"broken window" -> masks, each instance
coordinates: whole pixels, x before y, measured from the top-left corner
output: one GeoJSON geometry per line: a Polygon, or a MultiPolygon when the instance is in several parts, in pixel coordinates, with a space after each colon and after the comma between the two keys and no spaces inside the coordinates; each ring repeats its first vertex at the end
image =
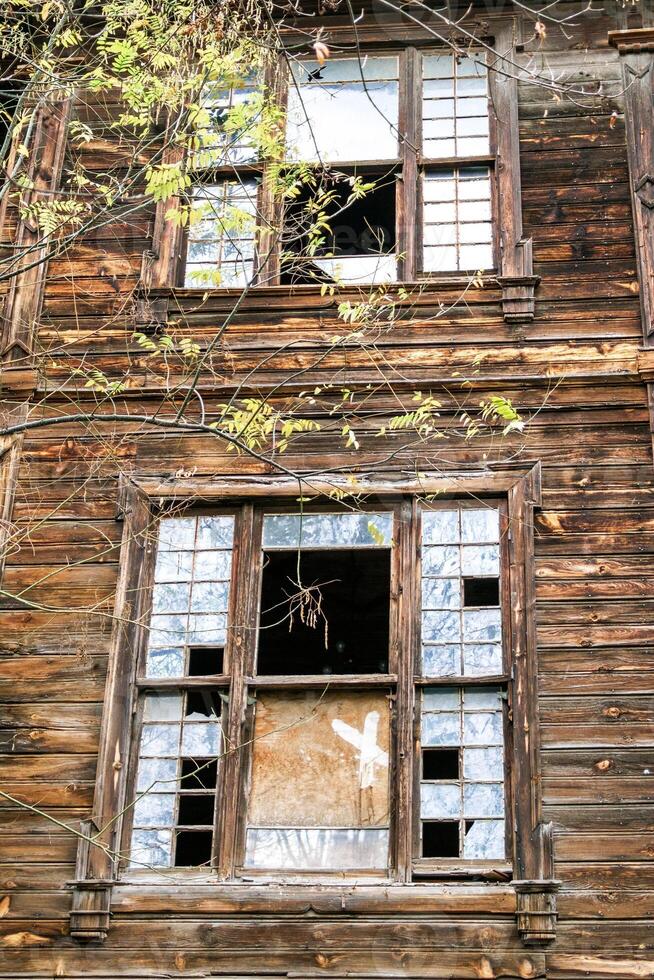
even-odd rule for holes
{"type": "Polygon", "coordinates": [[[214,184],[203,184],[193,189],[189,225],[187,233],[187,247],[184,285],[189,286],[206,286],[241,287],[251,283],[254,273],[256,216],[257,212],[257,181],[253,179],[238,181],[224,179],[214,184]]]}
{"type": "Polygon", "coordinates": [[[287,117],[287,148],[290,159],[335,163],[356,162],[368,159],[395,160],[398,156],[399,59],[395,56],[365,56],[360,58],[331,58],[322,65],[315,61],[297,61],[292,65],[289,86],[287,117]]]}
{"type": "Polygon", "coordinates": [[[420,706],[419,829],[418,860],[504,861],[506,857],[504,770],[504,687],[478,682],[486,676],[504,676],[500,572],[502,557],[500,508],[495,505],[471,506],[444,504],[422,512],[422,659],[417,700],[420,706]],[[456,677],[457,686],[429,686],[429,680],[456,677]]]}
{"type": "Polygon", "coordinates": [[[222,706],[228,690],[215,682],[225,669],[234,523],[233,515],[164,519],[160,524],[146,657],[142,686],[141,721],[132,823],[130,858],[132,867],[211,866],[213,850],[216,794],[223,743],[222,706]],[[180,681],[171,688],[170,681],[180,681]]]}
{"type": "Polygon", "coordinates": [[[253,220],[249,236],[221,231],[224,219],[218,209],[188,234],[186,286],[267,284],[384,283],[440,272],[474,272],[494,266],[493,177],[488,73],[482,52],[469,51],[465,57],[448,50],[418,52],[411,48],[399,55],[364,53],[360,56],[332,56],[325,62],[292,58],[287,76],[285,141],[288,167],[275,167],[274,189],[253,151],[251,135],[261,111],[263,83],[251,80],[234,91],[217,91],[209,85],[202,107],[207,114],[206,137],[192,159],[206,172],[197,181],[212,184],[211,168],[219,167],[225,187],[236,177],[241,189],[259,179],[264,183],[261,213],[244,208],[253,220]],[[258,225],[267,242],[257,280],[254,264],[254,225],[258,225]],[[408,100],[419,98],[421,112],[413,112],[408,100]]]}
{"type": "Polygon", "coordinates": [[[414,873],[446,873],[449,866],[483,869],[506,866],[505,707],[509,681],[505,666],[502,605],[504,568],[503,504],[440,501],[420,507],[417,527],[400,505],[372,511],[314,510],[307,513],[271,508],[235,508],[232,512],[161,519],[151,578],[151,610],[137,683],[136,746],[126,845],[130,875],[151,868],[194,868],[234,878],[315,873],[392,878],[398,836],[412,829],[399,821],[398,785],[413,783],[416,811],[414,873]],[[414,677],[416,755],[398,750],[397,733],[410,722],[412,643],[406,640],[419,618],[406,599],[422,584],[421,661],[414,677]],[[419,566],[398,545],[398,534],[421,535],[419,566]],[[252,556],[232,567],[235,554],[252,556]]]}
{"type": "Polygon", "coordinates": [[[389,739],[390,717],[388,691],[333,691],[316,689],[292,692],[262,691],[257,692],[245,856],[245,868],[288,871],[387,870],[389,849],[389,739]]]}

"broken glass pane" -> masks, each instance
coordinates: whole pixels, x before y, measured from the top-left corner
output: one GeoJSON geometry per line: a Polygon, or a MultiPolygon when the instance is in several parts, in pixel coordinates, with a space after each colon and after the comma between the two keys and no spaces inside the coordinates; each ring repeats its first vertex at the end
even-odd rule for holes
{"type": "Polygon", "coordinates": [[[422,585],[422,609],[459,609],[461,605],[461,592],[459,579],[454,578],[448,579],[437,579],[423,578],[422,585]]]}
{"type": "Polygon", "coordinates": [[[196,519],[191,517],[173,518],[162,519],[160,523],[158,548],[160,552],[192,550],[194,546],[196,519]]]}
{"type": "Polygon", "coordinates": [[[188,608],[190,589],[189,584],[174,584],[170,583],[166,584],[159,583],[154,586],[153,593],[153,613],[178,613],[185,612],[188,608]]]}
{"type": "Polygon", "coordinates": [[[500,746],[484,748],[464,748],[463,755],[463,772],[465,780],[503,780],[504,776],[503,751],[500,746]]]}
{"type": "Polygon", "coordinates": [[[149,647],[171,647],[184,644],[187,630],[187,617],[180,615],[153,615],[150,620],[149,647]]]}
{"type": "Polygon", "coordinates": [[[179,739],[179,724],[153,724],[147,723],[142,726],[140,749],[140,757],[153,756],[174,756],[178,755],[179,739]]]}
{"type": "Polygon", "coordinates": [[[422,515],[422,538],[423,544],[446,544],[457,543],[459,539],[459,510],[448,511],[444,510],[424,511],[422,515]]]}
{"type": "Polygon", "coordinates": [[[155,572],[155,582],[176,582],[187,581],[191,579],[193,552],[162,552],[160,551],[157,556],[155,572]]]}
{"type": "Polygon", "coordinates": [[[455,643],[460,640],[461,623],[459,611],[453,612],[442,610],[422,612],[422,637],[423,643],[455,643]]]}
{"type": "Polygon", "coordinates": [[[480,644],[472,646],[464,645],[464,674],[468,676],[480,676],[495,675],[503,673],[503,664],[502,649],[499,644],[480,644]]]}
{"type": "Polygon", "coordinates": [[[184,648],[166,648],[162,649],[150,649],[147,655],[146,672],[146,676],[154,678],[173,677],[180,677],[184,675],[185,661],[184,652],[184,648]]]}
{"type": "Polygon", "coordinates": [[[143,721],[176,721],[181,720],[182,712],[182,695],[178,692],[172,692],[170,693],[155,693],[149,694],[145,697],[143,721]]]}
{"type": "Polygon", "coordinates": [[[422,569],[423,575],[444,576],[458,575],[460,570],[459,553],[459,548],[455,546],[448,546],[444,547],[434,546],[428,546],[423,549],[422,564],[422,569]]]}
{"type": "Polygon", "coordinates": [[[464,858],[472,860],[503,860],[505,856],[505,828],[503,820],[475,820],[467,827],[464,842],[464,858]]]}
{"type": "Polygon", "coordinates": [[[465,712],[464,717],[464,745],[503,745],[503,727],[502,716],[499,712],[495,713],[478,712],[480,713],[465,712]]]}
{"type": "Polygon", "coordinates": [[[464,788],[464,817],[502,817],[504,813],[504,798],[503,787],[501,783],[465,783],[464,788]]]}
{"type": "Polygon", "coordinates": [[[164,759],[154,758],[141,758],[138,765],[137,792],[169,790],[175,788],[177,769],[177,760],[173,758],[164,759]]]}
{"type": "Polygon", "coordinates": [[[388,864],[389,829],[281,828],[265,828],[251,827],[247,829],[245,867],[272,870],[302,871],[309,870],[384,870],[388,864]]]}
{"type": "Polygon", "coordinates": [[[426,677],[433,676],[450,676],[460,674],[461,666],[461,651],[459,646],[448,645],[450,646],[424,646],[422,653],[422,675],[426,677]]]}
{"type": "Polygon", "coordinates": [[[482,687],[480,688],[469,688],[465,690],[464,697],[464,706],[465,710],[477,710],[481,709],[492,710],[502,710],[502,703],[501,692],[498,687],[482,687]]]}
{"type": "Polygon", "coordinates": [[[392,515],[380,513],[356,513],[350,514],[295,515],[267,514],[264,518],[263,543],[264,548],[291,547],[320,547],[339,546],[343,547],[372,546],[388,547],[391,543],[392,533],[392,515]]]}
{"type": "Polygon", "coordinates": [[[463,624],[464,640],[469,643],[484,643],[501,641],[501,614],[499,609],[472,609],[463,611],[463,624]]]}
{"type": "Polygon", "coordinates": [[[214,756],[219,754],[220,750],[221,733],[219,723],[200,723],[184,724],[182,739],[181,755],[186,756],[214,756]]]}
{"type": "Polygon", "coordinates": [[[197,541],[197,550],[211,549],[232,548],[234,528],[234,518],[230,516],[200,516],[197,541]]]}
{"type": "Polygon", "coordinates": [[[231,569],[232,551],[221,550],[223,551],[203,551],[196,553],[193,576],[194,581],[205,580],[228,581],[231,575],[231,569]]]}
{"type": "Polygon", "coordinates": [[[192,612],[226,612],[228,608],[229,586],[229,582],[207,582],[197,583],[193,584],[190,608],[192,612]]]}
{"type": "Polygon", "coordinates": [[[454,785],[449,784],[422,782],[420,786],[420,814],[422,819],[439,819],[456,818],[461,815],[461,789],[458,783],[454,785]]]}
{"type": "Polygon", "coordinates": [[[130,864],[133,867],[169,867],[171,863],[172,835],[171,830],[135,830],[132,836],[130,864]]]}
{"type": "Polygon", "coordinates": [[[468,576],[499,576],[499,545],[493,544],[480,546],[463,546],[462,551],[462,574],[468,576]]]}
{"type": "Polygon", "coordinates": [[[461,534],[463,542],[472,544],[495,543],[499,541],[499,511],[492,507],[486,507],[482,509],[473,509],[463,508],[461,514],[461,534]]]}
{"type": "Polygon", "coordinates": [[[172,826],[174,822],[175,793],[157,793],[149,792],[138,797],[134,805],[134,827],[165,827],[172,826]]]}
{"type": "Polygon", "coordinates": [[[460,689],[452,687],[432,687],[434,688],[424,688],[422,701],[423,707],[423,711],[438,711],[458,709],[460,705],[460,689]]]}
{"type": "Polygon", "coordinates": [[[461,741],[460,720],[460,715],[453,713],[427,713],[422,715],[422,735],[421,740],[423,746],[452,745],[459,745],[461,741]]]}
{"type": "Polygon", "coordinates": [[[200,614],[192,614],[189,618],[188,643],[224,645],[226,641],[226,632],[227,618],[225,614],[204,615],[200,614]]]}
{"type": "Polygon", "coordinates": [[[287,147],[290,158],[297,160],[340,160],[393,159],[398,156],[398,63],[395,57],[367,57],[364,62],[351,58],[333,58],[322,66],[314,62],[296,62],[292,67],[295,82],[289,85],[287,113],[287,147]]]}

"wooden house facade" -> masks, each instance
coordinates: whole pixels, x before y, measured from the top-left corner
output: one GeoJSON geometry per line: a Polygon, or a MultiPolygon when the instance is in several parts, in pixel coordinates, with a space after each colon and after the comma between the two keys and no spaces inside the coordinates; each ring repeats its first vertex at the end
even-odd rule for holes
{"type": "MultiPolygon", "coordinates": [[[[337,4],[324,12],[327,79],[346,88],[351,119],[330,116],[327,132],[366,146],[340,167],[348,175],[392,174],[393,192],[376,200],[390,233],[393,269],[361,335],[344,323],[342,303],[369,302],[370,287],[289,281],[273,248],[251,286],[199,287],[191,278],[194,232],[165,220],[170,203],[135,204],[106,225],[48,253],[29,220],[2,210],[4,256],[30,243],[35,247],[3,293],[1,512],[0,977],[506,978],[563,980],[654,977],[654,461],[652,457],[654,360],[654,19],[642,3],[580,16],[538,35],[520,5],[474,7],[452,35],[461,50],[453,55],[430,4],[403,15],[371,2],[355,25],[337,4]],[[312,425],[292,434],[282,455],[256,445],[236,453],[211,423],[232,399],[255,398],[282,414],[296,396],[312,425]],[[162,402],[162,367],[149,348],[164,334],[199,345],[190,377],[162,402]],[[525,423],[507,433],[471,426],[480,404],[506,397],[525,423]],[[440,441],[389,422],[429,396],[440,441]],[[384,125],[358,114],[366,84],[383,92],[384,125]],[[481,91],[470,36],[489,60],[481,91]],[[364,54],[360,76],[341,64],[352,49],[364,54]],[[327,580],[323,609],[309,586],[327,580]],[[129,372],[128,386],[99,389],[129,372]],[[346,445],[344,416],[358,420],[346,445]]],[[[44,106],[31,142],[34,195],[55,193],[73,153],[90,175],[129,165],[126,148],[110,127],[115,105],[69,99],[44,106]],[[81,146],[69,137],[74,119],[92,129],[81,146]]],[[[259,173],[235,164],[241,190],[259,173]]],[[[257,213],[276,207],[258,186],[257,213]]]]}

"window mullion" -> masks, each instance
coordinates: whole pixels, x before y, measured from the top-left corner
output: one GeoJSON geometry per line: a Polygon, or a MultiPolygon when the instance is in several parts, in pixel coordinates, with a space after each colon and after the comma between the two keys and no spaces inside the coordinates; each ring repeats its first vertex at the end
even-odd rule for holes
{"type": "Polygon", "coordinates": [[[261,550],[260,546],[261,528],[261,517],[252,504],[246,504],[241,511],[235,541],[235,593],[230,667],[231,681],[224,746],[225,755],[222,761],[223,776],[218,811],[220,833],[218,839],[217,870],[221,879],[233,876],[238,857],[241,817],[245,807],[241,805],[241,795],[249,758],[248,746],[244,745],[248,692],[246,677],[252,672],[255,654],[257,616],[261,550]]]}
{"type": "MultiPolygon", "coordinates": [[[[270,162],[264,162],[262,180],[258,196],[258,224],[257,241],[258,265],[256,277],[256,284],[270,286],[279,284],[281,267],[281,234],[284,205],[273,185],[272,168],[270,162]]],[[[285,60],[280,56],[277,60],[268,65],[265,72],[264,82],[278,108],[285,112],[288,95],[288,70],[285,60]]]]}
{"type": "Polygon", "coordinates": [[[401,179],[397,181],[397,206],[396,229],[398,261],[398,280],[407,282],[414,281],[417,276],[419,250],[421,246],[421,223],[415,220],[418,209],[418,165],[421,111],[420,86],[420,54],[415,48],[406,48],[400,60],[399,119],[399,129],[402,136],[400,151],[402,163],[401,179]]]}
{"type": "Polygon", "coordinates": [[[393,850],[398,881],[411,881],[412,858],[413,754],[414,739],[413,720],[414,699],[413,680],[414,674],[418,573],[415,519],[417,512],[416,502],[403,501],[396,515],[393,593],[396,610],[392,623],[391,643],[396,656],[398,679],[396,694],[395,740],[395,777],[393,784],[396,790],[394,800],[393,850]]]}

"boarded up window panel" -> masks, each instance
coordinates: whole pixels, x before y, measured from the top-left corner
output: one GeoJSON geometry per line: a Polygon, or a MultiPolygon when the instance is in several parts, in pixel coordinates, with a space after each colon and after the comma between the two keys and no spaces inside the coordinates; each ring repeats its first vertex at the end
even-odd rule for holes
{"type": "Polygon", "coordinates": [[[298,870],[329,870],[386,869],[388,860],[390,711],[387,692],[260,692],[257,698],[245,864],[251,868],[298,870]]]}

